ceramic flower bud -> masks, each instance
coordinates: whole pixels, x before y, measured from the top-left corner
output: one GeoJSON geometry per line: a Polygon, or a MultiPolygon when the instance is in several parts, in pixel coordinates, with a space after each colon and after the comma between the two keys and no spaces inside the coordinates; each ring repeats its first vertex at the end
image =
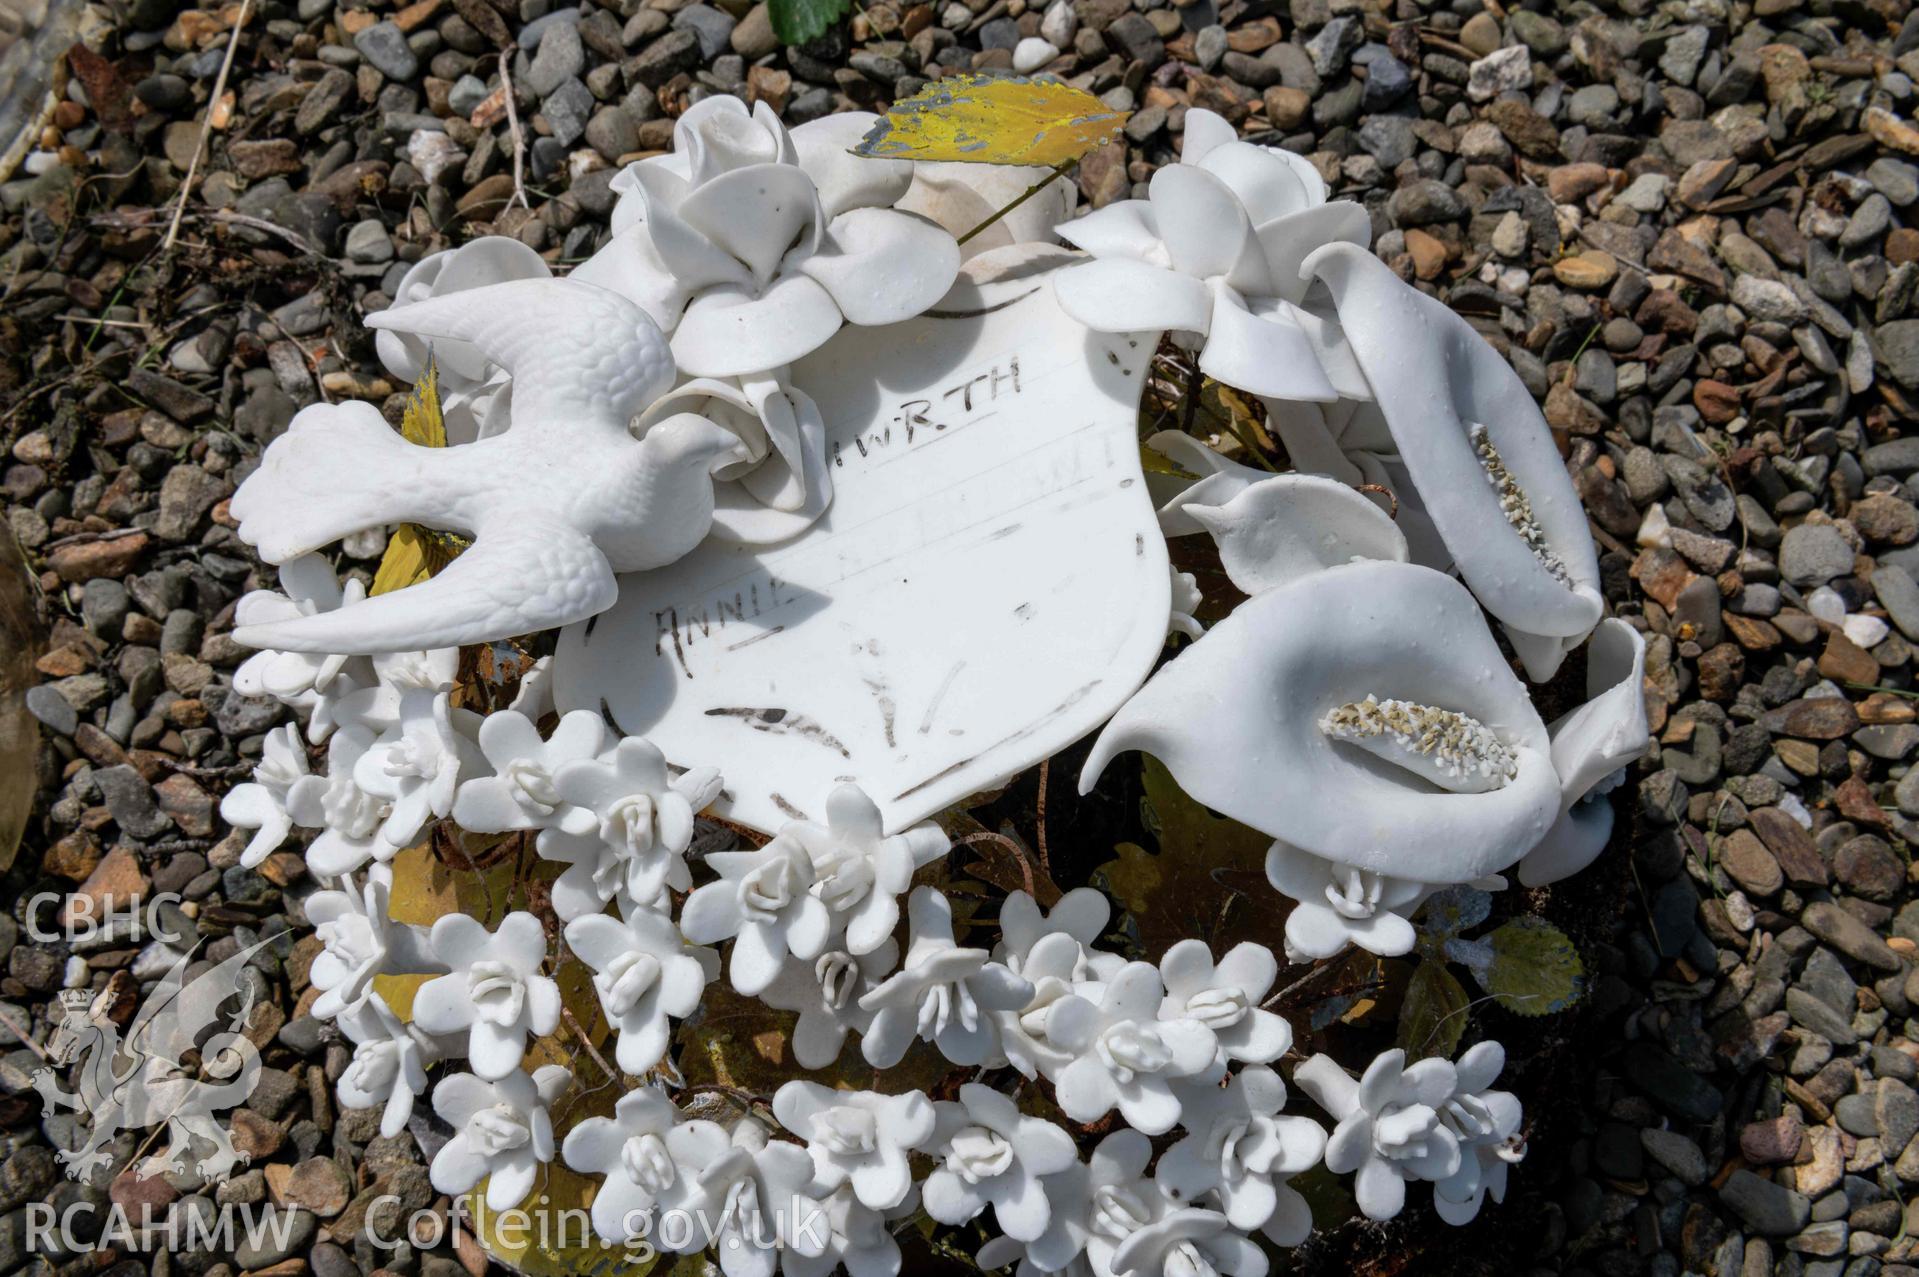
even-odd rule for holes
{"type": "MultiPolygon", "coordinates": [[[[282,591],[250,591],[235,605],[235,626],[264,625],[329,612],[356,604],[365,598],[365,584],[354,578],[341,583],[330,563],[320,554],[304,554],[284,561],[277,570],[282,591]]],[[[249,696],[268,695],[296,704],[326,696],[341,673],[351,666],[350,683],[357,687],[372,681],[365,663],[341,654],[266,650],[250,655],[234,672],[234,690],[249,696]]],[[[323,734],[314,736],[314,744],[324,739],[323,734]]]]}
{"type": "Polygon", "coordinates": [[[1180,1118],[1181,1102],[1172,1085],[1175,1080],[1192,1077],[1213,1068],[1219,1047],[1213,1031],[1196,1018],[1158,1019],[1164,992],[1158,971],[1147,963],[1128,963],[1098,993],[1097,1000],[1075,994],[1052,1004],[1047,1013],[1046,1036],[1075,1057],[1054,1076],[1056,1098],[1062,1111],[1076,1122],[1095,1122],[1117,1107],[1128,1124],[1146,1135],[1168,1132],[1180,1118]]]}
{"type": "Polygon", "coordinates": [[[1302,256],[1324,244],[1343,241],[1362,246],[1370,239],[1370,221],[1363,207],[1352,202],[1325,203],[1325,184],[1310,164],[1285,152],[1238,142],[1231,126],[1212,112],[1189,111],[1183,162],[1162,167],[1151,178],[1148,199],[1120,201],[1056,228],[1063,239],[1093,255],[1094,261],[1059,274],[1054,287],[1064,310],[1097,332],[1172,331],[1183,344],[1198,351],[1199,369],[1216,380],[1257,394],[1329,402],[1341,394],[1322,366],[1320,348],[1337,343],[1325,318],[1300,308],[1307,291],[1298,274],[1302,256]]]}
{"type": "MultiPolygon", "coordinates": [[[[506,429],[511,384],[507,372],[470,342],[454,340],[430,343],[417,334],[385,330],[375,333],[375,350],[388,373],[406,382],[417,382],[423,376],[430,350],[438,370],[441,409],[449,444],[458,445],[506,429]]],[[[549,278],[552,272],[537,252],[511,236],[482,236],[459,247],[423,257],[406,271],[394,293],[393,304],[399,306],[510,281],[549,278]]]]}
{"type": "Polygon", "coordinates": [[[1310,1118],[1281,1116],[1287,1088],[1274,1071],[1260,1065],[1241,1070],[1224,1090],[1211,1086],[1186,1088],[1181,1121],[1189,1133],[1163,1154],[1156,1171],[1158,1184],[1173,1201],[1192,1204],[1211,1194],[1233,1227],[1243,1230],[1263,1229],[1278,1245],[1301,1244],[1312,1229],[1311,1209],[1305,1199],[1284,1181],[1318,1164],[1325,1147],[1326,1131],[1310,1118]]]}
{"type": "Polygon", "coordinates": [[[833,494],[832,470],[827,454],[826,424],[813,397],[789,383],[785,366],[734,378],[692,378],[657,400],[640,419],[641,429],[681,413],[698,413],[736,436],[739,448],[714,469],[714,506],[711,533],[716,539],[743,544],[773,544],[797,536],[815,523],[830,505],[833,494]]]}
{"type": "Polygon", "coordinates": [[[899,895],[908,889],[915,871],[943,857],[952,845],[942,829],[930,822],[921,823],[890,837],[884,834],[879,809],[856,784],[843,784],[834,790],[826,802],[827,825],[804,821],[793,822],[782,829],[778,840],[799,846],[811,860],[815,882],[813,891],[832,913],[834,933],[843,936],[846,950],[855,955],[870,952],[890,937],[899,919],[899,895]]]}
{"type": "Polygon", "coordinates": [[[799,1013],[790,1041],[796,1062],[804,1069],[828,1068],[838,1058],[849,1032],[865,1033],[874,1015],[860,1006],[860,999],[879,985],[898,963],[898,944],[889,938],[873,951],[856,956],[841,950],[829,950],[810,960],[789,956],[779,976],[759,996],[766,1006],[799,1013]]]}
{"type": "Polygon", "coordinates": [[[999,1231],[1019,1242],[1039,1240],[1051,1223],[1051,1211],[1042,1177],[1060,1173],[1076,1163],[1077,1153],[1072,1137],[1052,1122],[1022,1114],[1011,1098],[975,1082],[960,1087],[958,1103],[941,1102],[931,1148],[942,1164],[926,1178],[922,1194],[924,1209],[934,1220],[951,1225],[967,1223],[992,1206],[999,1231]]]}
{"type": "Polygon", "coordinates": [[[590,811],[569,805],[557,789],[556,776],[565,765],[596,759],[606,742],[605,720],[596,712],[580,710],[563,715],[549,739],[542,740],[535,722],[514,710],[502,710],[486,715],[477,726],[477,745],[494,774],[472,777],[461,784],[452,813],[460,827],[476,832],[555,827],[582,833],[598,826],[590,811]]]}
{"type": "Polygon", "coordinates": [[[1587,701],[1549,725],[1553,761],[1561,782],[1561,815],[1544,839],[1518,863],[1519,882],[1528,887],[1547,885],[1581,871],[1604,849],[1613,827],[1613,810],[1604,797],[1623,777],[1622,770],[1644,754],[1650,742],[1644,699],[1645,638],[1623,621],[1608,618],[1596,628],[1588,646],[1587,701]]]}
{"type": "Polygon", "coordinates": [[[710,950],[688,948],[670,916],[635,907],[621,921],[600,913],[574,919],[565,926],[566,943],[594,971],[593,986],[609,1021],[618,1034],[614,1057],[624,1073],[643,1076],[666,1056],[673,1019],[685,1019],[697,1008],[704,988],[718,973],[718,956],[710,950]]]}
{"type": "Polygon", "coordinates": [[[433,956],[451,972],[421,985],[414,998],[414,1022],[429,1033],[468,1033],[468,1055],[475,1074],[488,1079],[501,1078],[519,1069],[529,1033],[539,1037],[553,1032],[560,1018],[561,1002],[557,984],[539,971],[547,948],[540,921],[528,912],[509,913],[493,934],[468,915],[448,914],[435,921],[429,941],[433,956]]]}
{"type": "Polygon", "coordinates": [[[684,857],[695,831],[694,816],[718,795],[722,779],[714,768],[693,769],[673,778],[659,749],[641,737],[624,737],[604,756],[564,762],[551,772],[556,795],[580,816],[542,831],[537,843],[541,856],[569,864],[550,889],[555,911],[563,921],[598,912],[615,899],[641,906],[656,904],[665,891],[690,889],[691,879],[684,857]]]}
{"type": "Polygon", "coordinates": [[[940,892],[920,886],[909,897],[910,942],[902,970],[860,998],[859,1006],[875,1014],[861,1042],[866,1061],[880,1069],[897,1064],[916,1037],[932,1042],[949,1061],[962,1065],[979,1065],[993,1056],[998,1046],[993,1013],[1026,1007],[1035,993],[1034,986],[992,960],[986,949],[962,948],[955,942],[950,904],[940,892]]]}
{"type": "Polygon", "coordinates": [[[294,823],[287,810],[287,798],[294,785],[310,774],[305,750],[297,726],[285,725],[268,732],[262,743],[261,761],[256,765],[251,780],[234,787],[223,798],[219,807],[222,818],[237,828],[255,830],[240,858],[241,867],[254,868],[282,844],[294,823]]]}
{"type": "Polygon", "coordinates": [[[1376,874],[1435,883],[1467,883],[1506,868],[1538,842],[1557,815],[1559,794],[1547,736],[1523,685],[1509,670],[1472,597],[1458,582],[1425,568],[1393,562],[1363,562],[1318,571],[1251,598],[1160,670],[1114,717],[1095,744],[1081,777],[1084,793],[1119,751],[1139,748],[1163,760],[1185,791],[1201,803],[1315,856],[1376,874]]]}
{"type": "Polygon", "coordinates": [[[502,1211],[518,1206],[532,1190],[540,1166],[552,1160],[555,1150],[549,1110],[571,1082],[571,1072],[559,1065],[546,1065],[529,1075],[513,1069],[491,1082],[471,1073],[453,1073],[441,1080],[433,1094],[433,1108],[456,1132],[430,1162],[429,1175],[434,1189],[457,1196],[488,1180],[484,1199],[489,1210],[502,1211]]]}
{"type": "Polygon", "coordinates": [[[640,1086],[622,1095],[612,1117],[587,1117],[570,1129],[561,1147],[562,1159],[575,1171],[604,1177],[591,1204],[591,1219],[596,1235],[615,1246],[633,1237],[649,1235],[657,1226],[655,1212],[682,1209],[700,1193],[696,1177],[674,1154],[675,1133],[682,1119],[679,1112],[659,1087],[640,1086]]]}
{"type": "Polygon", "coordinates": [[[869,1091],[842,1091],[798,1079],[783,1084],[773,1097],[773,1111],[787,1129],[805,1140],[818,1185],[829,1190],[850,1183],[859,1202],[871,1209],[885,1211],[901,1205],[914,1183],[906,1155],[934,1136],[935,1109],[922,1091],[890,1096],[869,1091]]]}
{"type": "Polygon", "coordinates": [[[478,714],[453,707],[446,689],[430,685],[400,687],[396,721],[353,762],[352,780],[367,794],[386,801],[389,809],[379,831],[381,839],[395,847],[409,846],[431,819],[451,815],[462,773],[484,765],[480,750],[469,735],[482,721],[478,714]]]}
{"type": "Polygon", "coordinates": [[[1000,1052],[1025,1077],[1054,1077],[1074,1059],[1074,1052],[1049,1037],[1049,1012],[1061,999],[1096,988],[1126,965],[1122,956],[1091,952],[1067,932],[1049,932],[1034,942],[1016,972],[1033,986],[1034,994],[1019,1008],[992,1014],[1000,1052]]]}
{"type": "Polygon", "coordinates": [[[705,862],[721,874],[720,880],[695,889],[681,910],[680,925],[687,938],[697,944],[714,944],[731,937],[734,941],[728,962],[728,976],[735,990],[745,996],[759,995],[776,978],[789,955],[809,959],[822,953],[831,935],[831,911],[811,892],[816,878],[804,849],[775,841],[754,852],[722,852],[709,855],[705,862]]]}
{"type": "Polygon", "coordinates": [[[354,1054],[338,1080],[337,1095],[343,1107],[359,1110],[382,1108],[381,1136],[393,1139],[404,1130],[415,1101],[427,1088],[426,1065],[439,1057],[431,1038],[398,1019],[377,994],[369,994],[358,1006],[340,1016],[339,1024],[355,1045],[354,1054]]]}
{"type": "Polygon", "coordinates": [[[683,371],[702,378],[743,376],[782,367],[820,347],[844,323],[882,325],[910,318],[937,301],[952,283],[961,258],[951,235],[931,222],[889,208],[910,182],[911,166],[891,161],[867,173],[863,162],[843,153],[874,118],[829,117],[819,129],[788,131],[762,102],[751,112],[736,98],[714,97],[695,105],[677,123],[673,162],[640,161],[615,179],[621,202],[613,243],[583,268],[584,277],[629,295],[672,334],[673,353],[683,371]]]}
{"type": "Polygon", "coordinates": [[[1166,993],[1158,1014],[1164,1020],[1194,1019],[1212,1029],[1222,1059],[1263,1064],[1277,1059],[1292,1047],[1292,1027],[1280,1016],[1260,1008],[1277,976],[1278,965],[1268,947],[1250,941],[1234,946],[1215,964],[1204,940],[1178,941],[1163,954],[1158,965],[1166,993]]]}
{"type": "Polygon", "coordinates": [[[285,811],[294,824],[320,831],[305,849],[308,869],[317,878],[339,878],[354,872],[371,860],[388,861],[401,849],[380,835],[391,804],[363,790],[354,779],[355,764],[375,743],[372,730],[352,725],[330,735],[327,774],[299,776],[287,790],[285,811]]]}
{"type": "Polygon", "coordinates": [[[1329,287],[1346,333],[1421,498],[1464,579],[1487,610],[1505,624],[1532,678],[1544,680],[1597,623],[1602,611],[1596,557],[1581,504],[1538,407],[1512,367],[1452,309],[1406,285],[1373,255],[1353,245],[1330,245],[1309,256],[1301,268],[1329,287]]]}
{"type": "Polygon", "coordinates": [[[432,959],[422,938],[411,925],[395,922],[389,913],[393,876],[391,865],[376,864],[368,870],[362,886],[347,878],[340,889],[316,891],[305,900],[304,910],[324,948],[310,966],[310,981],[321,994],[309,1011],[318,1019],[332,1019],[358,1006],[369,996],[373,977],[386,972],[425,972],[445,969],[432,959]]]}
{"type": "Polygon", "coordinates": [[[651,569],[680,558],[704,538],[712,511],[711,469],[740,443],[730,431],[691,413],[656,423],[636,440],[629,422],[673,383],[676,369],[664,336],[639,308],[611,291],[569,278],[507,282],[378,313],[367,320],[373,328],[468,342],[513,375],[512,429],[469,444],[435,449],[407,442],[368,403],[310,405],[271,446],[231,500],[241,537],[270,562],[282,562],[365,528],[406,521],[471,537],[473,543],[432,579],[328,612],[239,627],[234,637],[249,645],[304,651],[371,653],[482,642],[549,629],[598,614],[617,597],[616,573],[651,569]]]}

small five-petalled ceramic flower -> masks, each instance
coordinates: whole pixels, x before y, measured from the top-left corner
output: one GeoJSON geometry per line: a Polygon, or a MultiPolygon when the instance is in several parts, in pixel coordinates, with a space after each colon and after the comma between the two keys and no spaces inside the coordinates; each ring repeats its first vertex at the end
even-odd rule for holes
{"type": "MultiPolygon", "coordinates": [[[[1477,1094],[1462,1089],[1461,1081],[1484,1086],[1503,1066],[1503,1051],[1494,1044],[1482,1044],[1462,1057],[1460,1064],[1429,1057],[1408,1066],[1403,1050],[1395,1049],[1379,1054],[1356,1083],[1330,1056],[1316,1055],[1298,1067],[1293,1079],[1339,1122],[1326,1145],[1326,1168],[1338,1175],[1356,1171],[1355,1196],[1363,1214],[1378,1221],[1393,1218],[1404,1206],[1407,1180],[1447,1183],[1466,1170],[1464,1154],[1478,1144],[1500,1144],[1512,1138],[1518,1128],[1518,1105],[1507,1092],[1477,1094]]],[[[1467,1177],[1449,1185],[1449,1203],[1460,1206],[1478,1199],[1479,1169],[1476,1157],[1467,1177]]]]}
{"type": "Polygon", "coordinates": [[[889,1210],[903,1203],[913,1184],[907,1153],[928,1142],[935,1130],[935,1108],[922,1091],[890,1096],[870,1091],[841,1091],[801,1079],[785,1083],[774,1096],[773,1110],[786,1128],[806,1140],[818,1184],[828,1190],[850,1182],[859,1201],[873,1210],[889,1210]]]}
{"type": "Polygon", "coordinates": [[[951,907],[945,896],[930,887],[919,887],[908,898],[910,941],[903,969],[860,998],[861,1008],[875,1013],[862,1041],[863,1055],[874,1067],[887,1068],[899,1062],[916,1036],[934,1043],[949,1061],[963,1065],[983,1064],[998,1048],[992,1012],[1015,1011],[1029,1004],[1035,987],[989,957],[988,950],[958,947],[954,935],[951,907]]]}
{"type": "Polygon", "coordinates": [[[590,1208],[595,1233],[608,1242],[619,1244],[658,1225],[653,1212],[680,1209],[699,1198],[697,1177],[684,1168],[683,1159],[675,1156],[674,1145],[696,1140],[699,1134],[680,1134],[681,1114],[661,1089],[643,1085],[625,1093],[616,1104],[613,1117],[587,1117],[568,1131],[561,1149],[565,1163],[576,1171],[604,1176],[590,1208]]]}
{"type": "Polygon", "coordinates": [[[400,1021],[377,994],[371,994],[340,1017],[339,1022],[356,1049],[338,1083],[338,1096],[343,1106],[352,1109],[383,1108],[380,1133],[390,1139],[404,1130],[415,1100],[427,1088],[426,1065],[439,1057],[434,1042],[414,1027],[400,1021]]]}
{"type": "Polygon", "coordinates": [[[1215,964],[1205,941],[1190,939],[1175,943],[1162,956],[1158,967],[1167,993],[1159,1011],[1162,1019],[1192,1018],[1212,1029],[1222,1058],[1262,1064],[1279,1058],[1292,1046],[1293,1034],[1285,1019],[1260,1007],[1277,976],[1278,965],[1268,947],[1248,941],[1236,945],[1215,964]]]}
{"type": "Polygon", "coordinates": [[[856,956],[873,950],[892,934],[900,915],[898,896],[909,888],[914,871],[946,855],[951,842],[939,827],[927,821],[889,837],[883,833],[879,809],[857,785],[843,784],[828,797],[826,826],[800,820],[784,826],[778,840],[797,844],[810,856],[816,880],[815,893],[832,910],[835,932],[843,932],[846,950],[856,956]]]}
{"type": "Polygon", "coordinates": [[[635,907],[621,921],[599,913],[574,919],[564,927],[567,944],[594,971],[593,984],[609,1021],[617,1031],[616,1060],[623,1072],[643,1076],[664,1058],[669,1044],[672,1019],[684,1019],[698,1006],[703,989],[718,972],[718,958],[711,950],[690,948],[668,914],[635,907]]]}
{"type": "Polygon", "coordinates": [[[413,1009],[415,1023],[431,1034],[468,1032],[468,1056],[474,1072],[482,1078],[499,1079],[519,1070],[529,1033],[538,1036],[552,1033],[560,1020],[561,1000],[556,982],[539,971],[547,950],[543,929],[533,913],[510,913],[492,934],[470,916],[451,913],[436,920],[428,940],[433,954],[451,973],[426,982],[416,992],[413,1009]]]}
{"type": "Polygon", "coordinates": [[[1073,1139],[1054,1123],[1021,1113],[1013,1099],[977,1082],[960,1087],[959,1102],[940,1102],[931,1149],[944,1160],[925,1180],[921,1198],[928,1215],[942,1223],[958,1225],[973,1220],[991,1204],[1000,1231],[1021,1242],[1032,1242],[1043,1236],[1051,1221],[1051,1211],[1042,1177],[1062,1172],[1078,1160],[1073,1139]]]}
{"type": "Polygon", "coordinates": [[[760,994],[779,974],[789,954],[805,959],[820,955],[830,937],[831,920],[828,908],[811,891],[815,880],[810,859],[801,847],[776,841],[752,852],[715,852],[705,862],[720,873],[721,880],[700,886],[688,897],[681,911],[680,925],[687,938],[697,944],[713,944],[730,937],[734,939],[727,973],[735,990],[746,997],[760,994]]]}
{"type": "Polygon", "coordinates": [[[1130,1126],[1150,1136],[1168,1132],[1180,1118],[1181,1102],[1171,1083],[1212,1068],[1219,1050],[1216,1035],[1205,1023],[1188,1016],[1159,1020],[1164,993],[1159,972],[1150,963],[1127,963],[1097,994],[1097,1000],[1075,994],[1059,999],[1047,1013],[1046,1036],[1074,1057],[1054,1078],[1056,1098],[1064,1114],[1078,1122],[1095,1122],[1117,1106],[1130,1126]]]}
{"type": "Polygon", "coordinates": [[[456,1132],[430,1163],[430,1181],[436,1190],[455,1195],[465,1193],[486,1178],[485,1202],[489,1210],[502,1211],[518,1206],[533,1188],[539,1165],[552,1161],[555,1149],[549,1110],[571,1082],[571,1073],[561,1065],[545,1065],[530,1075],[514,1069],[492,1082],[470,1073],[451,1073],[435,1087],[433,1098],[434,1109],[456,1132]]]}
{"type": "Polygon", "coordinates": [[[306,752],[296,725],[288,724],[270,731],[263,740],[261,760],[256,766],[251,780],[233,787],[220,802],[220,816],[233,826],[256,831],[241,854],[240,865],[254,869],[282,844],[294,823],[286,808],[289,794],[295,784],[310,774],[306,752]]]}
{"type": "Polygon", "coordinates": [[[562,921],[597,912],[618,897],[642,906],[656,903],[664,890],[685,891],[692,883],[684,857],[695,832],[695,814],[717,798],[722,781],[718,770],[700,767],[673,778],[659,749],[641,737],[625,737],[601,757],[567,763],[554,772],[554,787],[560,799],[592,817],[543,830],[537,843],[541,856],[569,864],[550,889],[555,910],[562,921]]]}
{"type": "Polygon", "coordinates": [[[426,967],[424,948],[410,926],[392,920],[389,909],[393,878],[391,865],[373,865],[362,887],[347,879],[341,889],[314,892],[305,902],[305,912],[325,950],[313,960],[309,980],[321,993],[310,1012],[319,1019],[331,1019],[356,1006],[369,994],[373,977],[389,969],[418,971],[426,967]]]}
{"type": "Polygon", "coordinates": [[[517,711],[503,710],[485,716],[478,729],[478,747],[495,774],[470,778],[461,785],[453,808],[454,819],[465,829],[482,832],[561,826],[584,830],[596,824],[589,813],[571,808],[556,790],[555,776],[566,764],[594,759],[605,743],[606,725],[598,712],[579,710],[564,715],[548,739],[542,740],[535,722],[517,711]]]}
{"type": "Polygon", "coordinates": [[[1157,1181],[1173,1200],[1191,1204],[1210,1192],[1235,1228],[1246,1230],[1263,1227],[1278,1245],[1299,1245],[1312,1230],[1310,1205],[1284,1181],[1320,1162],[1327,1133],[1312,1119],[1280,1115],[1287,1091],[1277,1073],[1263,1066],[1251,1066],[1236,1074],[1227,1088],[1193,1086],[1185,1089],[1182,1122],[1189,1133],[1165,1152],[1156,1168],[1157,1181]]]}
{"type": "Polygon", "coordinates": [[[894,970],[899,956],[897,943],[890,938],[876,949],[856,957],[841,950],[829,950],[810,960],[789,956],[778,977],[759,996],[768,1007],[800,1013],[791,1038],[795,1061],[803,1068],[814,1069],[829,1067],[839,1055],[849,1032],[866,1033],[874,1013],[863,1009],[858,1002],[894,970]]]}
{"type": "Polygon", "coordinates": [[[1352,944],[1383,957],[1410,953],[1417,935],[1408,917],[1428,890],[1423,884],[1325,860],[1277,840],[1268,851],[1265,870],[1274,889],[1298,901],[1285,925],[1285,946],[1289,961],[1304,962],[1333,956],[1352,944]]]}

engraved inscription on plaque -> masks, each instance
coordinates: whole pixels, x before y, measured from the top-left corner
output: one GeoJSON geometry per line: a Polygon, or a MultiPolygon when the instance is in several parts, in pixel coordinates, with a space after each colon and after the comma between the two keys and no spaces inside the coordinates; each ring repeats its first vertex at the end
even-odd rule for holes
{"type": "Polygon", "coordinates": [[[794,382],[817,400],[827,427],[835,497],[825,516],[804,534],[773,547],[710,542],[668,569],[623,578],[616,608],[564,633],[554,670],[562,708],[606,706],[624,732],[649,736],[677,766],[716,765],[728,780],[720,811],[769,832],[796,816],[817,817],[833,785],[857,780],[896,829],[1029,766],[1097,726],[1142,682],[1163,642],[1169,603],[1165,554],[1139,467],[1135,422],[1140,381],[1151,350],[1127,335],[1092,334],[1058,310],[1046,272],[969,287],[962,302],[883,330],[849,328],[794,369],[794,382]]]}

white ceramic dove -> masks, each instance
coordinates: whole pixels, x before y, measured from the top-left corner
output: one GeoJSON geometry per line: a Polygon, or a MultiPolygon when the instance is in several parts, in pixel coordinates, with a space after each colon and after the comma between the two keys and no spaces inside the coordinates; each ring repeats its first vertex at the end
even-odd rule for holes
{"type": "Polygon", "coordinates": [[[691,550],[706,534],[714,505],[710,471],[739,439],[706,418],[686,413],[655,423],[637,440],[627,423],[672,385],[676,370],[666,339],[639,307],[609,290],[564,279],[511,281],[374,314],[370,327],[466,341],[513,376],[512,425],[504,433],[461,446],[428,449],[405,440],[364,402],[303,409],[232,499],[241,536],[275,564],[366,528],[406,521],[472,536],[473,544],[432,580],[342,609],[235,630],[238,642],[283,650],[371,654],[479,642],[561,626],[600,613],[618,596],[614,573],[661,567],[691,550]]]}

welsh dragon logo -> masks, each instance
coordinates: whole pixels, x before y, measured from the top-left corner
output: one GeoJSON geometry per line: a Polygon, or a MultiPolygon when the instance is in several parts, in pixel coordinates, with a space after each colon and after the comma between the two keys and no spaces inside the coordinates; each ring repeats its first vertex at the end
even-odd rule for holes
{"type": "Polygon", "coordinates": [[[242,1035],[253,1001],[240,970],[264,940],[187,981],[186,972],[192,953],[182,956],[135,1014],[123,1041],[101,1002],[85,990],[65,990],[60,997],[61,1016],[48,1048],[52,1064],[35,1071],[33,1085],[43,1098],[43,1115],[51,1117],[64,1107],[91,1117],[91,1132],[81,1148],[58,1150],[71,1179],[89,1181],[97,1168],[111,1165],[110,1143],[120,1131],[136,1131],[165,1123],[166,1148],[137,1164],[136,1177],[183,1171],[196,1142],[211,1148],[194,1166],[209,1183],[219,1181],[248,1159],[233,1147],[230,1131],[212,1116],[241,1104],[256,1087],[261,1065],[257,1048],[242,1035]],[[63,1090],[57,1069],[76,1063],[75,1092],[63,1090]],[[182,1061],[197,1049],[200,1062],[197,1074],[182,1061]],[[222,1018],[221,1006],[238,998],[238,1010],[222,1018]],[[210,1028],[218,1031],[200,1042],[210,1028]]]}

